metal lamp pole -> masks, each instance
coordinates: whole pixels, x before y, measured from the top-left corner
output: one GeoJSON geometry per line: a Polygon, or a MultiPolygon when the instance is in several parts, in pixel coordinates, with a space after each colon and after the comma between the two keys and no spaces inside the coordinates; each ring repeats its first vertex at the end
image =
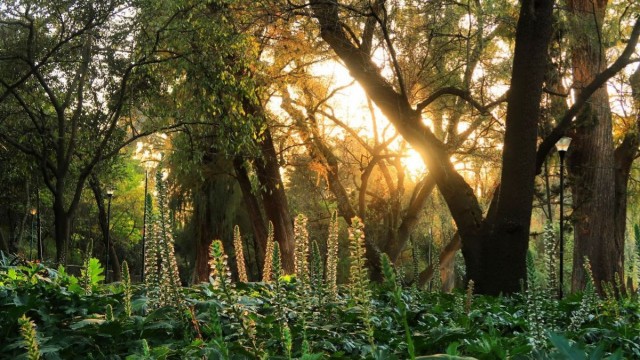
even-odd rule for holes
{"type": "Polygon", "coordinates": [[[144,208],[143,219],[142,242],[142,261],[141,282],[144,283],[145,281],[145,266],[146,244],[146,233],[147,211],[147,205],[148,183],[148,168],[145,171],[145,176],[144,199],[144,208]]]}
{"type": "Polygon", "coordinates": [[[109,189],[107,192],[108,203],[107,216],[107,225],[106,240],[107,246],[106,251],[106,255],[105,272],[106,270],[105,278],[105,282],[109,282],[109,254],[111,245],[110,242],[110,223],[111,201],[114,193],[113,189],[109,189]]]}
{"type": "Polygon", "coordinates": [[[40,200],[39,187],[37,190],[37,201],[36,212],[37,216],[36,219],[37,249],[38,255],[38,260],[42,262],[44,257],[43,248],[42,238],[41,236],[42,232],[40,206],[40,200]]]}
{"type": "Polygon", "coordinates": [[[560,158],[560,227],[559,268],[559,288],[558,293],[559,299],[563,299],[564,279],[564,213],[563,209],[564,203],[564,158],[572,139],[568,137],[563,137],[555,144],[560,158]]]}
{"type": "Polygon", "coordinates": [[[33,207],[30,211],[31,217],[31,232],[30,243],[29,260],[32,261],[33,259],[32,255],[33,249],[33,244],[35,236],[34,225],[35,227],[35,217],[37,213],[37,209],[33,207]]]}

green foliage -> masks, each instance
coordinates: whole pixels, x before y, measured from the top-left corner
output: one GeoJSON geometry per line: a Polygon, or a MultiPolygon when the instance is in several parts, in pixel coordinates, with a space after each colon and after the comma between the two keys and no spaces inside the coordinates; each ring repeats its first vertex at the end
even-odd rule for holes
{"type": "MultiPolygon", "coordinates": [[[[204,283],[182,290],[192,315],[186,316],[170,307],[152,308],[145,315],[141,310],[147,301],[143,286],[132,285],[132,316],[125,316],[124,292],[121,285],[99,284],[90,295],[62,268],[55,270],[38,265],[0,267],[0,335],[4,339],[0,347],[0,358],[16,358],[23,355],[26,349],[19,319],[25,316],[35,323],[38,331],[31,339],[36,339],[42,358],[82,358],[91,352],[99,358],[153,359],[194,359],[289,358],[398,359],[411,357],[411,342],[417,359],[430,354],[434,358],[472,357],[482,359],[523,358],[555,359],[566,358],[570,354],[587,359],[612,357],[637,358],[640,354],[640,305],[636,298],[619,300],[619,315],[609,311],[591,312],[585,324],[572,330],[566,330],[572,322],[571,314],[581,306],[581,294],[571,295],[561,302],[545,297],[539,299],[542,309],[557,308],[557,332],[563,338],[545,336],[541,345],[534,350],[530,342],[527,295],[497,298],[476,295],[468,313],[458,310],[466,295],[462,293],[446,294],[401,289],[389,260],[382,259],[385,281],[382,286],[370,285],[369,315],[373,325],[373,351],[368,334],[363,331],[364,311],[350,295],[348,288],[339,287],[338,299],[314,306],[306,311],[317,312],[318,316],[306,316],[304,328],[301,324],[299,283],[284,277],[274,278],[274,283],[239,283],[225,289],[204,283]]],[[[214,254],[220,259],[223,253],[218,245],[214,254]]],[[[278,246],[274,246],[274,255],[279,256],[278,246]]]]}
{"type": "Polygon", "coordinates": [[[404,327],[408,350],[409,355],[411,359],[415,359],[415,349],[410,329],[407,318],[407,308],[406,304],[402,298],[402,290],[399,286],[390,260],[385,253],[381,257],[382,268],[385,279],[385,284],[392,294],[398,314],[398,320],[404,327]]]}
{"type": "Polygon", "coordinates": [[[99,260],[95,258],[89,258],[87,262],[86,260],[81,271],[82,286],[87,294],[91,294],[94,288],[98,286],[105,278],[104,273],[104,269],[101,264],[99,260]]]}

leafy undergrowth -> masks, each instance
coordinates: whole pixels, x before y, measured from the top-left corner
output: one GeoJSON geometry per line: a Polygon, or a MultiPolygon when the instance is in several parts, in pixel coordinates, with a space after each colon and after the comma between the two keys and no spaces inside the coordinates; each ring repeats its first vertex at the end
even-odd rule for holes
{"type": "Polygon", "coordinates": [[[204,284],[182,289],[182,306],[151,309],[142,285],[133,285],[131,303],[127,299],[124,283],[101,285],[100,269],[94,265],[85,283],[61,269],[54,270],[38,265],[0,266],[0,359],[34,358],[33,351],[45,359],[107,358],[112,359],[239,359],[249,358],[290,359],[333,359],[346,358],[409,359],[408,343],[412,343],[417,358],[440,358],[471,357],[481,359],[563,359],[640,358],[640,310],[636,296],[602,299],[594,298],[583,300],[583,295],[575,294],[559,303],[543,291],[501,298],[435,293],[400,288],[388,281],[381,285],[370,286],[367,300],[354,299],[352,288],[344,286],[335,297],[322,286],[308,286],[286,275],[270,283],[244,283],[226,287],[204,284]],[[35,323],[36,339],[35,345],[21,334],[21,327],[29,324],[26,318],[35,323]],[[127,303],[131,304],[131,315],[127,314],[127,303]]]}

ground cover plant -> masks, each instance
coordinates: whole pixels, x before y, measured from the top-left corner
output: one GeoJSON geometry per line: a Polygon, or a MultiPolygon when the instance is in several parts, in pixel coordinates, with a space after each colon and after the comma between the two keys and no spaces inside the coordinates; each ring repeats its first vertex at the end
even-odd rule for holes
{"type": "MultiPolygon", "coordinates": [[[[211,281],[184,288],[167,278],[167,261],[158,262],[155,275],[152,268],[146,284],[131,284],[127,263],[123,264],[123,282],[104,284],[103,269],[99,261],[88,256],[79,278],[67,273],[63,266],[53,269],[40,264],[3,256],[0,268],[0,358],[37,359],[102,358],[119,359],[293,359],[367,358],[372,359],[447,358],[468,357],[482,359],[520,358],[525,359],[615,359],[640,357],[640,307],[637,294],[626,292],[620,284],[606,285],[607,295],[601,298],[590,284],[585,290],[558,301],[551,290],[531,270],[528,290],[508,297],[474,296],[472,282],[465,292],[443,293],[420,290],[413,286],[404,288],[387,257],[382,257],[384,282],[370,284],[364,258],[364,229],[356,218],[350,232],[350,283],[335,286],[335,277],[323,275],[335,272],[335,252],[330,252],[325,264],[316,244],[310,246],[304,230],[305,218],[300,215],[295,222],[299,237],[296,274],[286,275],[282,272],[278,243],[271,240],[269,256],[265,264],[265,281],[249,283],[232,281],[222,243],[215,240],[210,247],[211,281]]],[[[155,253],[171,242],[157,241],[155,253]]]]}

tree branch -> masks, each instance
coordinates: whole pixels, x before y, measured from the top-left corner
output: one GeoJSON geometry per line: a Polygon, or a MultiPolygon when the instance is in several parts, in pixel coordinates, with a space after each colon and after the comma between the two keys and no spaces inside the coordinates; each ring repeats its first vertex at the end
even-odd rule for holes
{"type": "Polygon", "coordinates": [[[583,88],[575,102],[567,111],[558,124],[542,142],[539,146],[536,156],[536,173],[540,174],[542,166],[548,154],[555,145],[555,144],[565,133],[570,127],[574,119],[595,91],[606,84],[607,81],[628,65],[636,61],[630,58],[634,52],[640,36],[640,16],[636,21],[627,44],[622,53],[614,63],[595,77],[593,81],[583,88]]]}

